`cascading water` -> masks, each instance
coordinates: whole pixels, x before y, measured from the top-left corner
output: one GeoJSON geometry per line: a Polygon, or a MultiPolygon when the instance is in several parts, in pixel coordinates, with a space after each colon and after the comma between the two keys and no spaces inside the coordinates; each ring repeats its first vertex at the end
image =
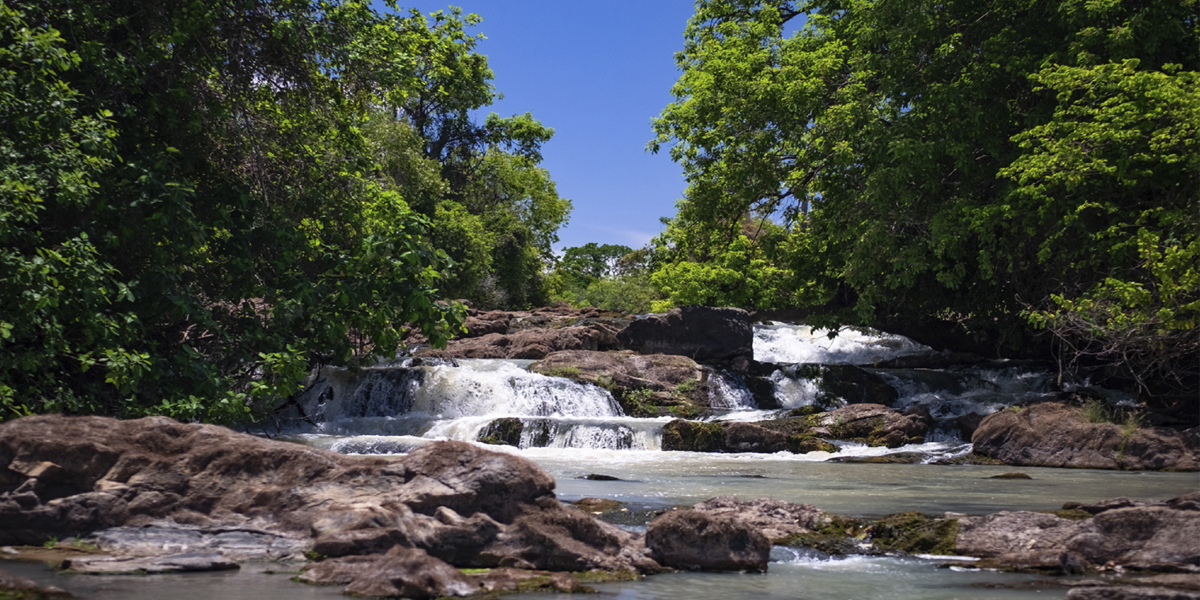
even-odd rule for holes
{"type": "MultiPolygon", "coordinates": [[[[671,418],[637,418],[625,416],[607,389],[528,371],[531,361],[507,360],[403,361],[352,372],[327,368],[301,399],[301,408],[316,425],[301,431],[315,443],[344,453],[401,453],[432,439],[478,440],[498,418],[520,420],[518,448],[656,450],[662,448],[662,428],[671,418]]],[[[902,337],[859,329],[842,329],[835,338],[806,326],[771,324],[755,326],[754,353],[758,361],[779,364],[768,378],[774,389],[775,408],[759,409],[743,375],[719,370],[708,372],[708,402],[714,412],[706,419],[724,421],[755,421],[777,417],[781,411],[815,404],[830,410],[846,403],[826,390],[823,378],[833,367],[844,370],[902,356],[931,354],[933,350],[902,337]]],[[[899,392],[891,407],[901,411],[924,405],[938,425],[920,448],[872,449],[839,442],[840,451],[833,455],[816,453],[803,459],[864,456],[890,452],[922,451],[933,457],[961,453],[963,445],[954,420],[970,413],[985,415],[1006,406],[1052,393],[1049,374],[1032,369],[994,365],[988,368],[930,369],[866,369],[899,392]]]]}
{"type": "Polygon", "coordinates": [[[842,328],[831,337],[829,330],[812,328],[807,325],[772,324],[755,326],[754,341],[754,359],[760,362],[778,363],[869,364],[904,356],[931,353],[932,349],[901,336],[881,333],[863,329],[842,328]]]}
{"type": "Polygon", "coordinates": [[[513,418],[522,421],[521,447],[660,449],[663,419],[633,419],[625,416],[609,392],[602,388],[530,372],[524,368],[533,361],[497,360],[462,360],[452,364],[412,365],[410,361],[365,369],[355,375],[341,369],[326,369],[300,400],[302,409],[316,425],[304,431],[313,442],[337,451],[352,453],[386,453],[405,452],[429,439],[477,440],[482,430],[498,418],[513,418]]]}

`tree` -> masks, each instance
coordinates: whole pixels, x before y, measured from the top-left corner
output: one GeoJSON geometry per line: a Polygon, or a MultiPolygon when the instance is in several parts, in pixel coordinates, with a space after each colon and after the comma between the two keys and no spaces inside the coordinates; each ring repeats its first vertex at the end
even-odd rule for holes
{"type": "Polygon", "coordinates": [[[236,422],[293,394],[302,375],[318,364],[360,365],[394,354],[407,324],[417,324],[438,344],[461,327],[462,308],[436,302],[443,258],[420,240],[427,220],[410,210],[404,199],[365,176],[372,168],[360,129],[384,84],[395,90],[394,76],[408,68],[400,54],[374,51],[393,40],[392,21],[360,2],[309,3],[281,0],[180,4],[137,1],[77,4],[54,0],[22,0],[3,7],[0,144],[5,156],[0,196],[5,246],[0,274],[4,305],[0,307],[0,400],[4,417],[31,411],[59,411],[133,416],[158,413],[189,419],[236,422]]]}
{"type": "MultiPolygon", "coordinates": [[[[1200,224],[1194,82],[1200,63],[1195,0],[1107,3],[1014,1],[930,4],[914,0],[827,1],[713,0],[700,2],[686,32],[674,102],[655,123],[654,151],[671,144],[671,156],[683,165],[690,184],[678,216],[682,227],[730,244],[748,211],[782,216],[803,239],[784,267],[825,295],[830,323],[922,327],[946,321],[1000,351],[1027,350],[1063,311],[1083,316],[1085,298],[1112,297],[1120,285],[1175,290],[1143,305],[1145,314],[1172,313],[1159,331],[1186,346],[1195,335],[1194,316],[1196,294],[1171,282],[1188,280],[1186,267],[1155,275],[1156,257],[1190,257],[1200,224]]],[[[1181,367],[1184,356],[1176,354],[1171,369],[1181,367]]],[[[685,238],[685,247],[708,244],[685,238]]]]}
{"type": "Polygon", "coordinates": [[[445,283],[446,294],[468,299],[485,308],[525,308],[546,302],[548,289],[543,272],[552,259],[552,247],[572,208],[569,200],[560,197],[548,172],[539,167],[542,146],[554,133],[527,113],[504,118],[492,113],[480,122],[472,113],[492,103],[497,96],[486,57],[474,52],[478,38],[467,34],[465,28],[479,24],[480,18],[453,9],[449,12],[438,11],[427,17],[413,10],[407,17],[389,14],[384,40],[370,46],[391,48],[406,59],[379,82],[375,94],[384,100],[368,125],[367,135],[380,166],[376,179],[383,187],[401,192],[415,211],[432,220],[431,242],[450,256],[454,264],[445,283]]]}

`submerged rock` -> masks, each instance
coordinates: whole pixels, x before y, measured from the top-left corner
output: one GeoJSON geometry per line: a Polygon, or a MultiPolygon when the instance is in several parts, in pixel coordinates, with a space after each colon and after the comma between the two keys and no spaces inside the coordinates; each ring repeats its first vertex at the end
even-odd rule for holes
{"type": "Polygon", "coordinates": [[[99,574],[152,574],[235,570],[240,567],[237,563],[224,557],[218,552],[187,552],[163,556],[133,557],[96,556],[65,560],[60,567],[68,572],[99,574]]]}
{"type": "Polygon", "coordinates": [[[0,598],[18,600],[39,600],[55,598],[74,598],[72,594],[55,586],[42,586],[33,580],[0,570],[0,598]]]}
{"type": "Polygon", "coordinates": [[[617,338],[622,347],[644,354],[663,354],[687,356],[699,362],[747,362],[753,358],[753,332],[749,313],[739,308],[716,308],[700,306],[687,306],[673,309],[665,314],[655,315],[634,321],[618,334],[617,338]]]}
{"type": "Polygon", "coordinates": [[[646,546],[660,564],[683,570],[737,570],[757,572],[766,572],[771,546],[770,540],[753,525],[731,515],[713,514],[695,510],[680,510],[666,513],[648,525],[646,535],[646,546]]]}
{"type": "Polygon", "coordinates": [[[971,438],[975,453],[997,459],[1009,465],[1117,469],[1153,469],[1187,471],[1200,470],[1200,430],[1181,431],[1158,427],[1130,427],[1108,423],[1087,423],[1082,409],[1057,402],[1050,402],[1027,407],[1018,411],[1001,410],[983,419],[971,438]]]}

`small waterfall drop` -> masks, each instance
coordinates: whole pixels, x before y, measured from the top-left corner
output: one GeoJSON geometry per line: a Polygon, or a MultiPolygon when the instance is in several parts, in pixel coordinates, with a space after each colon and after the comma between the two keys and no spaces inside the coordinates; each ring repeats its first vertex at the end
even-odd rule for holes
{"type": "Polygon", "coordinates": [[[865,329],[841,328],[833,338],[827,329],[814,329],[808,326],[773,323],[754,327],[754,359],[760,362],[778,363],[870,364],[889,359],[933,352],[930,348],[904,337],[865,329]]]}

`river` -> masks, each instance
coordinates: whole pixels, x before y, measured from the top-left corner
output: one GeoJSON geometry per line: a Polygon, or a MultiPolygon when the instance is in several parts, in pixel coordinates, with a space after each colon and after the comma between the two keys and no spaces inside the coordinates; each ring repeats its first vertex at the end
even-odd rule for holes
{"type": "MultiPolygon", "coordinates": [[[[1055,395],[1052,374],[1020,363],[941,369],[870,369],[898,391],[897,407],[925,406],[939,423],[925,443],[891,450],[842,443],[834,453],[712,454],[661,451],[662,428],[669,420],[626,417],[605,389],[526,371],[529,361],[469,360],[417,364],[405,359],[355,374],[329,369],[302,402],[315,425],[283,432],[291,439],[345,453],[398,454],[438,438],[473,441],[494,418],[520,418],[525,424],[520,447],[494,446],[532,460],[556,477],[559,498],[568,501],[591,497],[620,500],[632,514],[690,504],[723,494],[748,499],[763,497],[808,504],[842,515],[876,517],[902,511],[984,513],[1006,510],[1054,510],[1067,501],[1089,502],[1119,496],[1143,499],[1165,499],[1200,489],[1196,474],[1019,468],[1032,479],[990,479],[1016,468],[933,464],[867,464],[830,461],[892,453],[917,453],[928,463],[970,451],[954,427],[955,419],[969,413],[986,414],[1013,404],[1055,395]]],[[[643,581],[596,585],[607,597],[630,599],[728,600],[732,598],[779,599],[1002,599],[1063,598],[1063,579],[949,567],[941,557],[830,557],[809,550],[776,547],[767,574],[688,573],[653,576],[643,581]]],[[[238,572],[139,577],[65,576],[35,564],[4,567],[97,600],[112,598],[241,598],[293,600],[340,597],[338,589],[292,584],[276,565],[251,563],[238,572]]],[[[868,365],[883,360],[932,352],[907,339],[865,331],[844,331],[834,338],[800,325],[756,325],[755,358],[780,366],[773,378],[777,403],[787,410],[818,401],[820,383],[797,376],[796,363],[868,365]]],[[[758,409],[735,375],[716,372],[712,404],[727,409],[710,418],[751,421],[768,417],[775,411],[758,409]]],[[[1118,393],[1105,392],[1113,403],[1129,401],[1118,393]]],[[[637,530],[642,524],[633,519],[623,525],[637,530]]]]}

